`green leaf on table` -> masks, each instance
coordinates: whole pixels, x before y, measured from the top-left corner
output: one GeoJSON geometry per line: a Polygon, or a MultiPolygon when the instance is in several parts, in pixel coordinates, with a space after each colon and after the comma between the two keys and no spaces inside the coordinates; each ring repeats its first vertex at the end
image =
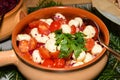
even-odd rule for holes
{"type": "Polygon", "coordinates": [[[11,65],[9,66],[1,67],[0,70],[0,80],[3,78],[7,79],[8,80],[25,80],[25,79],[20,73],[15,66],[11,65]]]}
{"type": "Polygon", "coordinates": [[[62,3],[53,1],[54,0],[39,0],[38,5],[37,3],[35,7],[29,7],[28,9],[28,13],[30,13],[42,8],[50,7],[55,6],[62,6],[62,3]]]}
{"type": "MultiPolygon", "coordinates": [[[[97,80],[120,80],[120,62],[111,54],[110,53],[108,62],[105,68],[102,73],[98,76],[97,80]]],[[[117,36],[112,33],[110,33],[110,47],[115,50],[119,52],[120,52],[120,37],[117,36]]]]}

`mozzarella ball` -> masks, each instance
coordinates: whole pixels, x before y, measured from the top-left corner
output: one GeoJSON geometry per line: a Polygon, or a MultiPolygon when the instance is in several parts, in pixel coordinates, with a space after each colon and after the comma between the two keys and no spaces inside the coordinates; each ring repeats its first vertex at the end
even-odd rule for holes
{"type": "Polygon", "coordinates": [[[92,54],[95,55],[101,53],[103,49],[101,45],[96,42],[95,43],[95,44],[91,51],[92,54]]]}
{"type": "Polygon", "coordinates": [[[56,40],[54,39],[50,39],[46,41],[48,42],[45,43],[45,48],[49,50],[51,52],[56,52],[57,48],[56,44],[55,46],[56,40]]]}
{"type": "Polygon", "coordinates": [[[86,55],[85,51],[82,51],[79,55],[77,59],[76,59],[74,53],[73,55],[73,59],[75,59],[78,61],[83,61],[86,55]]]}
{"type": "Polygon", "coordinates": [[[83,22],[82,18],[78,17],[75,17],[75,20],[79,22],[79,26],[80,26],[84,23],[83,22]]]}
{"type": "Polygon", "coordinates": [[[85,63],[81,62],[77,61],[79,62],[75,62],[73,65],[73,67],[82,65],[83,64],[85,63]]]}
{"type": "Polygon", "coordinates": [[[85,57],[84,62],[86,63],[93,59],[93,56],[89,53],[87,53],[85,57]]]}
{"type": "Polygon", "coordinates": [[[51,39],[55,39],[55,33],[51,33],[47,36],[51,39]]]}
{"type": "Polygon", "coordinates": [[[41,63],[42,61],[42,59],[39,53],[39,50],[34,50],[32,54],[33,61],[37,63],[41,63]]]}
{"type": "Polygon", "coordinates": [[[44,35],[36,37],[36,40],[41,43],[46,43],[49,38],[47,37],[49,36],[44,35]]]}
{"type": "Polygon", "coordinates": [[[43,43],[47,43],[45,42],[49,39],[48,36],[39,34],[38,29],[37,28],[33,28],[31,31],[32,38],[33,36],[37,41],[38,42],[43,43]]]}
{"type": "Polygon", "coordinates": [[[95,36],[96,32],[93,26],[91,25],[90,25],[86,26],[86,27],[83,31],[83,33],[87,36],[84,38],[91,38],[95,36]]]}
{"type": "Polygon", "coordinates": [[[63,34],[64,33],[71,33],[71,27],[70,26],[66,24],[62,24],[61,26],[63,34]]]}
{"type": "Polygon", "coordinates": [[[31,38],[31,36],[27,34],[20,34],[17,36],[17,40],[20,41],[25,40],[29,41],[31,38]]]}
{"type": "Polygon", "coordinates": [[[33,28],[30,33],[32,36],[32,37],[36,38],[34,37],[41,36],[41,33],[40,35],[37,28],[33,28]]]}
{"type": "Polygon", "coordinates": [[[65,19],[65,16],[61,15],[63,14],[57,13],[55,14],[55,18],[64,19],[65,19]]]}
{"type": "Polygon", "coordinates": [[[76,27],[80,26],[79,25],[79,21],[73,19],[69,21],[68,25],[70,26],[74,25],[76,27]]]}

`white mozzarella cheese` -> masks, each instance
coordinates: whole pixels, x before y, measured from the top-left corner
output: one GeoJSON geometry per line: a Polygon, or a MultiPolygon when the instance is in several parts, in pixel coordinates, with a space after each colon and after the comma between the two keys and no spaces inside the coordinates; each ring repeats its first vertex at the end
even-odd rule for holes
{"type": "Polygon", "coordinates": [[[62,24],[61,26],[63,34],[64,33],[71,33],[71,27],[70,26],[66,24],[62,24]]]}
{"type": "Polygon", "coordinates": [[[86,26],[86,27],[83,31],[83,33],[87,36],[84,38],[90,38],[94,37],[96,32],[93,26],[91,25],[90,25],[86,26]]]}
{"type": "Polygon", "coordinates": [[[76,27],[80,26],[79,25],[79,21],[73,19],[69,21],[68,25],[70,26],[74,25],[76,27]]]}
{"type": "Polygon", "coordinates": [[[92,54],[95,55],[101,53],[103,49],[101,45],[95,42],[95,44],[91,51],[92,54]]]}
{"type": "Polygon", "coordinates": [[[55,39],[55,33],[51,33],[47,36],[51,39],[55,39]]]}
{"type": "Polygon", "coordinates": [[[20,41],[25,40],[29,41],[31,38],[31,36],[27,34],[20,34],[17,36],[17,40],[20,41]]]}
{"type": "Polygon", "coordinates": [[[57,50],[60,50],[61,46],[60,44],[58,47],[57,45],[57,50]]]}
{"type": "Polygon", "coordinates": [[[74,67],[77,66],[84,64],[83,62],[78,62],[80,61],[76,62],[77,63],[73,64],[74,67]]]}
{"type": "Polygon", "coordinates": [[[85,57],[84,62],[86,63],[93,59],[93,56],[89,53],[87,53],[85,57]]]}
{"type": "Polygon", "coordinates": [[[38,42],[42,43],[46,43],[49,38],[47,37],[49,36],[44,35],[42,36],[38,36],[35,38],[38,42]]]}
{"type": "Polygon", "coordinates": [[[80,61],[72,60],[70,64],[74,67],[77,66],[84,64],[84,63],[80,61]]]}
{"type": "Polygon", "coordinates": [[[78,61],[83,61],[86,55],[85,51],[82,51],[79,55],[77,59],[76,59],[74,53],[73,55],[73,59],[78,61]]]}
{"type": "Polygon", "coordinates": [[[37,63],[41,63],[42,61],[42,59],[39,53],[39,50],[34,50],[32,54],[33,61],[37,63]]]}
{"type": "Polygon", "coordinates": [[[41,36],[41,33],[40,35],[37,28],[33,28],[30,33],[32,36],[32,37],[36,38],[34,37],[41,36]]]}
{"type": "Polygon", "coordinates": [[[65,19],[65,16],[61,15],[63,14],[57,13],[55,14],[55,18],[64,19],[65,19]]]}
{"type": "Polygon", "coordinates": [[[68,24],[70,26],[75,25],[73,26],[80,27],[83,23],[83,22],[82,18],[78,17],[74,17],[76,18],[70,20],[68,24]]]}
{"type": "Polygon", "coordinates": [[[79,26],[80,26],[84,23],[83,22],[82,18],[78,17],[75,17],[75,20],[79,22],[79,26]]]}
{"type": "Polygon", "coordinates": [[[49,39],[48,36],[39,34],[38,29],[37,28],[33,28],[31,31],[31,35],[38,41],[36,42],[45,43],[47,43],[45,42],[49,39]]]}
{"type": "Polygon", "coordinates": [[[55,46],[56,40],[54,39],[48,39],[46,43],[45,44],[45,48],[49,50],[51,52],[56,52],[57,48],[56,44],[55,46]]]}

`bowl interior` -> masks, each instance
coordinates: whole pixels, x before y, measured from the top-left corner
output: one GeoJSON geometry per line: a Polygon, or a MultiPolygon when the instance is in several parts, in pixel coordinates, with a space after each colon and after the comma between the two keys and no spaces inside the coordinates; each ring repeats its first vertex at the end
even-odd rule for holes
{"type": "Polygon", "coordinates": [[[22,56],[20,51],[17,46],[16,39],[16,37],[28,23],[34,20],[42,18],[49,18],[55,14],[56,13],[60,13],[64,15],[68,18],[80,17],[86,17],[91,19],[97,23],[100,27],[101,31],[103,35],[102,36],[104,39],[105,44],[107,44],[108,46],[109,40],[109,33],[107,28],[103,22],[97,17],[91,13],[85,10],[77,8],[70,7],[66,7],[60,6],[58,7],[52,7],[41,9],[32,13],[27,16],[22,20],[18,23],[14,30],[12,34],[12,41],[13,47],[19,59],[26,63],[27,64],[35,68],[40,69],[48,70],[57,71],[66,71],[80,69],[90,65],[93,63],[94,63],[102,57],[105,52],[106,49],[104,48],[102,52],[92,60],[87,63],[84,64],[80,66],[69,68],[55,69],[57,68],[49,68],[38,65],[37,65],[28,59],[26,59],[23,57],[22,56]]]}

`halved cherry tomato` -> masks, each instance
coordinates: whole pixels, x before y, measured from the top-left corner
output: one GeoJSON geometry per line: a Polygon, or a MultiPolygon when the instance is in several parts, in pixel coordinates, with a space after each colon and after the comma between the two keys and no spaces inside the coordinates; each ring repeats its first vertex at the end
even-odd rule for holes
{"type": "Polygon", "coordinates": [[[63,68],[65,65],[65,60],[61,58],[59,59],[54,59],[54,67],[57,68],[63,68]]]}
{"type": "Polygon", "coordinates": [[[61,25],[61,23],[57,20],[58,21],[53,21],[50,26],[49,29],[52,33],[53,32],[60,29],[61,25]]]}
{"type": "Polygon", "coordinates": [[[25,52],[27,53],[22,54],[23,57],[28,60],[32,60],[32,57],[30,53],[29,52],[25,52]]]}
{"type": "Polygon", "coordinates": [[[29,27],[32,28],[38,27],[40,22],[39,20],[34,20],[36,21],[31,21],[33,22],[29,23],[29,27]]]}
{"type": "Polygon", "coordinates": [[[39,33],[41,34],[48,35],[50,33],[49,26],[48,24],[42,21],[40,21],[38,28],[39,33]]]}
{"type": "Polygon", "coordinates": [[[29,50],[31,50],[35,49],[37,45],[37,41],[33,38],[31,38],[29,42],[29,50]]]}
{"type": "Polygon", "coordinates": [[[50,52],[50,53],[53,59],[54,58],[58,58],[60,51],[55,51],[57,52],[50,52]]]}
{"type": "Polygon", "coordinates": [[[53,67],[54,65],[54,61],[51,59],[45,59],[42,64],[44,66],[49,67],[53,67]]]}
{"type": "Polygon", "coordinates": [[[88,39],[86,39],[85,49],[86,47],[88,52],[89,51],[92,49],[95,44],[95,43],[94,39],[90,38],[88,39]]]}
{"type": "Polygon", "coordinates": [[[75,34],[76,32],[76,28],[73,24],[71,27],[71,34],[75,34]]]}
{"type": "Polygon", "coordinates": [[[44,47],[42,45],[39,49],[40,54],[42,58],[47,59],[51,58],[50,52],[44,47]]]}
{"type": "Polygon", "coordinates": [[[29,51],[29,46],[28,41],[24,40],[23,40],[21,41],[20,41],[18,46],[21,52],[25,53],[29,51]]]}

